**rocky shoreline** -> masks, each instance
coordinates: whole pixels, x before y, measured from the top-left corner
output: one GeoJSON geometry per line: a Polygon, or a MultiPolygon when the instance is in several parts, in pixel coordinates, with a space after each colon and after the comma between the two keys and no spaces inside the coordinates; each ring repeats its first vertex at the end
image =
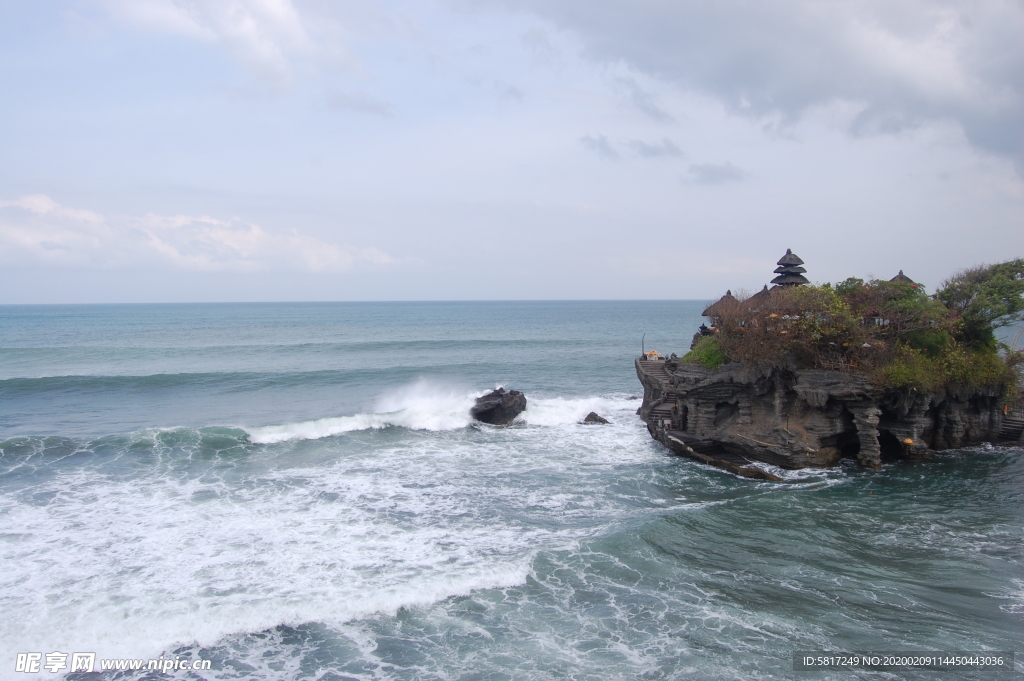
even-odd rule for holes
{"type": "Polygon", "coordinates": [[[877,389],[864,375],[816,369],[776,370],[761,372],[738,363],[726,364],[715,370],[677,360],[641,356],[635,360],[636,373],[645,390],[638,413],[654,438],[675,452],[750,478],[780,479],[756,465],[761,462],[787,469],[837,466],[843,458],[855,458],[864,468],[879,469],[883,462],[900,459],[925,459],[931,451],[959,448],[984,443],[1024,443],[1024,421],[1003,415],[1001,389],[977,390],[962,395],[947,389],[937,394],[877,389]]]}

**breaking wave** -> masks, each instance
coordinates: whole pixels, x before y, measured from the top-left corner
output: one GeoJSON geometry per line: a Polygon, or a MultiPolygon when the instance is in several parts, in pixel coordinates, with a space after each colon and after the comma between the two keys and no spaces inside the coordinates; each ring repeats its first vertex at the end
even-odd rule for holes
{"type": "Polygon", "coordinates": [[[327,418],[295,423],[259,427],[245,428],[252,443],[269,444],[294,440],[313,440],[329,437],[348,432],[389,427],[401,427],[413,430],[440,431],[453,430],[465,427],[471,422],[470,410],[481,391],[469,393],[441,386],[422,380],[411,386],[387,395],[379,401],[375,412],[327,418]]]}
{"type": "MultiPolygon", "coordinates": [[[[425,381],[419,381],[411,386],[387,395],[379,401],[374,412],[324,418],[296,423],[244,428],[251,442],[258,444],[271,444],[296,440],[315,440],[355,431],[395,427],[436,432],[455,430],[469,426],[473,421],[469,414],[475,399],[488,391],[467,392],[441,386],[425,381]]],[[[630,400],[604,397],[569,399],[560,397],[550,398],[532,398],[528,397],[527,408],[516,422],[521,424],[552,427],[579,423],[592,411],[605,414],[629,408],[630,400]]]]}

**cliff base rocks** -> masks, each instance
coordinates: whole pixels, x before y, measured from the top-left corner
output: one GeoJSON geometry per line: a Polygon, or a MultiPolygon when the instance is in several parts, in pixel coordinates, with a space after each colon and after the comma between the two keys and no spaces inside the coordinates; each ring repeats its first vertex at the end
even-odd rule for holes
{"type": "Polygon", "coordinates": [[[674,451],[748,477],[771,478],[755,464],[762,462],[788,469],[835,466],[845,457],[855,458],[862,466],[877,469],[886,460],[927,458],[932,451],[1020,439],[1015,422],[1002,414],[1001,385],[962,394],[948,389],[932,394],[905,390],[889,391],[878,389],[862,374],[815,369],[758,371],[742,364],[726,364],[715,370],[672,360],[636,359],[636,371],[645,391],[639,413],[652,436],[674,451]]]}

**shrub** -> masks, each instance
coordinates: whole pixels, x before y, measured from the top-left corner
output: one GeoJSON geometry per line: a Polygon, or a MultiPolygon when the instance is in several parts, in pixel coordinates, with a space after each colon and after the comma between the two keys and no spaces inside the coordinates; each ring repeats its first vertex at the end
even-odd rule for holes
{"type": "Polygon", "coordinates": [[[902,388],[908,388],[927,392],[944,384],[945,374],[941,363],[929,357],[920,351],[910,348],[901,348],[892,359],[876,368],[872,373],[872,377],[875,383],[883,387],[902,388]]]}
{"type": "Polygon", "coordinates": [[[946,383],[954,386],[973,388],[1013,383],[1013,370],[997,353],[986,348],[977,349],[957,343],[952,343],[946,353],[940,358],[946,375],[946,383]]]}
{"type": "Polygon", "coordinates": [[[950,341],[943,352],[935,357],[929,356],[926,352],[906,346],[900,346],[894,357],[872,371],[875,382],[883,387],[908,388],[925,391],[938,389],[945,386],[968,390],[991,386],[1002,386],[1012,389],[1016,378],[1013,366],[996,353],[983,349],[971,348],[955,341],[950,341]]]}
{"type": "Polygon", "coordinates": [[[906,344],[913,349],[919,350],[931,358],[936,358],[942,354],[949,345],[951,338],[949,332],[944,329],[921,329],[910,332],[905,335],[906,344]]]}
{"type": "Polygon", "coordinates": [[[708,336],[701,338],[692,350],[682,357],[683,362],[702,365],[710,369],[716,369],[726,361],[726,356],[717,338],[708,336]]]}

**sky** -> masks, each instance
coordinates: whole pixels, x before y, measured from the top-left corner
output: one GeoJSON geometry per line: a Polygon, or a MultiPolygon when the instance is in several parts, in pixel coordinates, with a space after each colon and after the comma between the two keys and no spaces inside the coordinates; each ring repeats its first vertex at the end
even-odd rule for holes
{"type": "Polygon", "coordinates": [[[932,291],[959,269],[1024,256],[1024,3],[1019,0],[828,0],[380,0],[0,0],[0,304],[356,300],[701,299],[762,288],[788,247],[801,256],[813,282],[893,277],[900,269],[932,291]]]}

